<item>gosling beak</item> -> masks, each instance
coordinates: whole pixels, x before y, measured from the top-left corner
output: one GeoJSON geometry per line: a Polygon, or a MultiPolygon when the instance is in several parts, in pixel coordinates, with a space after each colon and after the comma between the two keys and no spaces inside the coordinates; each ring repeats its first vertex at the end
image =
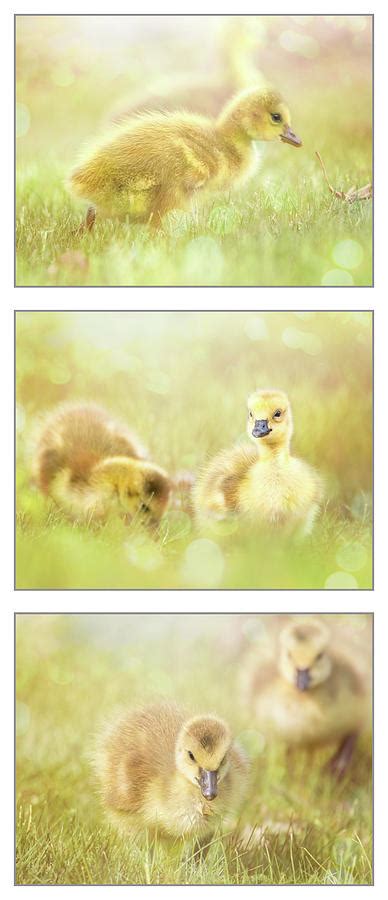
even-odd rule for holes
{"type": "Polygon", "coordinates": [[[214,799],[217,795],[217,771],[210,771],[205,769],[201,769],[200,773],[200,777],[199,781],[202,794],[204,798],[210,801],[214,799]]]}
{"type": "Polygon", "coordinates": [[[280,139],[284,142],[288,143],[296,147],[302,146],[302,142],[300,138],[291,130],[289,126],[285,126],[283,133],[280,135],[280,139]]]}
{"type": "Polygon", "coordinates": [[[252,436],[256,438],[261,438],[268,435],[272,430],[268,424],[268,420],[255,420],[254,427],[252,431],[252,436]]]}
{"type": "Polygon", "coordinates": [[[303,691],[307,690],[309,686],[311,678],[310,677],[310,672],[308,668],[303,669],[297,669],[296,674],[296,686],[298,690],[303,691]]]}

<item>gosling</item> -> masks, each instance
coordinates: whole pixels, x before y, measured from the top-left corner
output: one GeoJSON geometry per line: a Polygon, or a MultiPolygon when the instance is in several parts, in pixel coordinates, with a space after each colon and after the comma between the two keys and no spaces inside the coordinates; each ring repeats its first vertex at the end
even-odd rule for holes
{"type": "Polygon", "coordinates": [[[241,803],[247,774],[247,762],[242,750],[233,741],[228,725],[215,715],[204,715],[187,718],[186,712],[176,705],[164,702],[126,713],[99,738],[94,759],[94,767],[100,786],[103,803],[111,821],[123,831],[142,832],[146,829],[167,838],[206,838],[229,821],[241,803]]]}
{"type": "Polygon", "coordinates": [[[208,191],[225,190],[239,186],[253,174],[258,163],[253,142],[280,140],[296,147],[301,146],[301,141],[291,129],[289,110],[278,93],[268,89],[256,88],[242,92],[228,102],[216,120],[183,112],[154,112],[144,113],[123,122],[86,156],[70,176],[70,188],[74,194],[92,204],[87,211],[86,226],[89,231],[94,225],[96,208],[105,216],[129,217],[133,222],[148,223],[158,229],[165,215],[173,209],[187,209],[194,195],[208,191]]]}
{"type": "Polygon", "coordinates": [[[115,421],[104,409],[92,404],[60,407],[48,416],[43,426],[36,446],[33,464],[34,480],[42,492],[47,495],[73,520],[104,520],[113,514],[119,514],[129,522],[134,518],[148,525],[156,525],[167,508],[170,494],[170,481],[166,471],[146,459],[146,452],[136,437],[123,425],[115,421]]]}
{"type": "Polygon", "coordinates": [[[248,397],[248,411],[247,432],[255,447],[239,445],[220,452],[204,469],[198,480],[193,492],[193,501],[198,521],[204,525],[209,518],[222,518],[231,513],[236,513],[246,517],[258,524],[297,532],[303,536],[311,532],[320,507],[322,496],[322,486],[320,477],[310,465],[290,454],[290,445],[293,428],[291,406],[286,394],[278,390],[260,390],[248,397]]]}
{"type": "Polygon", "coordinates": [[[331,634],[323,622],[313,617],[301,617],[301,621],[296,620],[287,624],[281,631],[279,652],[273,661],[260,666],[260,661],[254,660],[245,690],[249,710],[256,716],[258,728],[270,737],[284,741],[289,748],[305,749],[335,744],[337,748],[327,767],[333,775],[341,779],[349,766],[359,733],[368,727],[369,702],[369,691],[365,679],[358,668],[355,660],[335,651],[331,634]]]}

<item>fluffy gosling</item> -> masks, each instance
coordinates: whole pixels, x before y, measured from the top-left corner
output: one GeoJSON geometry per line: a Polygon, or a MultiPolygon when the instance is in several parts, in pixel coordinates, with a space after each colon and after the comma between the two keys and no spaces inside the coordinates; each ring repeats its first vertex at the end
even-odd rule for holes
{"type": "Polygon", "coordinates": [[[164,702],[126,713],[99,738],[94,767],[100,785],[103,803],[112,821],[124,831],[142,832],[146,829],[172,838],[207,837],[235,814],[242,800],[247,772],[247,763],[243,752],[233,741],[228,725],[216,716],[204,715],[187,718],[186,712],[178,706],[164,702]]]}
{"type": "Polygon", "coordinates": [[[154,227],[159,228],[163,218],[171,209],[186,209],[195,194],[216,190],[228,190],[241,184],[256,170],[257,160],[253,142],[280,140],[297,147],[302,143],[291,129],[290,112],[278,93],[268,89],[256,88],[242,92],[228,102],[216,120],[210,119],[185,112],[166,113],[150,112],[125,120],[83,159],[71,175],[70,188],[74,194],[92,204],[87,211],[86,228],[93,228],[96,207],[104,216],[128,216],[131,221],[149,223],[154,227]]]}
{"type": "Polygon", "coordinates": [[[34,478],[41,491],[50,497],[74,520],[105,520],[110,514],[118,513],[127,519],[138,518],[146,524],[155,525],[160,519],[167,507],[170,494],[170,480],[164,470],[145,459],[146,452],[136,437],[123,425],[117,422],[102,408],[90,404],[60,407],[48,416],[43,426],[36,446],[33,467],[34,478]]]}
{"type": "Polygon", "coordinates": [[[296,530],[305,535],[311,531],[320,506],[322,494],[322,487],[320,478],[310,465],[290,454],[290,444],[293,430],[291,406],[287,394],[278,390],[260,390],[248,397],[248,411],[247,432],[256,447],[238,446],[220,452],[204,469],[193,492],[194,507],[199,521],[204,523],[210,517],[223,517],[230,513],[237,513],[259,524],[296,530]]]}
{"type": "Polygon", "coordinates": [[[246,692],[249,710],[254,713],[259,728],[270,737],[284,741],[288,747],[307,748],[336,744],[337,748],[328,765],[331,772],[340,778],[345,774],[351,759],[358,734],[367,726],[369,706],[369,691],[357,665],[357,659],[343,655],[334,649],[332,636],[323,622],[311,617],[290,622],[280,632],[279,651],[274,661],[261,665],[259,660],[253,660],[246,692]]]}

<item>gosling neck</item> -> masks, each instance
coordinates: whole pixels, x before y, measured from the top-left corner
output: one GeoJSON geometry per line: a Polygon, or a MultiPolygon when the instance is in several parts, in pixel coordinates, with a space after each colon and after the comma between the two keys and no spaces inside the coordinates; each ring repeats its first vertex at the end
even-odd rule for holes
{"type": "Polygon", "coordinates": [[[248,135],[238,118],[234,110],[228,110],[221,113],[216,122],[216,131],[224,140],[238,148],[244,149],[249,147],[252,143],[252,139],[248,135]]]}
{"type": "Polygon", "coordinates": [[[284,464],[288,462],[290,458],[290,440],[285,444],[273,445],[262,442],[261,443],[259,438],[258,448],[257,446],[258,456],[260,461],[272,461],[277,463],[284,464]]]}

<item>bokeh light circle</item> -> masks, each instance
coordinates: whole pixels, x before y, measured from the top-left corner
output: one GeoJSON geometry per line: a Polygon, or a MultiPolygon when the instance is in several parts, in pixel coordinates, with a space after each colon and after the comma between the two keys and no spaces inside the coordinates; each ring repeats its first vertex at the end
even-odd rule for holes
{"type": "Polygon", "coordinates": [[[182,577],[187,584],[197,586],[215,587],[220,584],[224,570],[224,557],[221,549],[216,543],[206,538],[201,538],[190,543],[186,550],[182,570],[182,577]]]}
{"type": "Polygon", "coordinates": [[[345,545],[339,549],[336,555],[336,561],[340,568],[345,570],[348,572],[353,572],[362,569],[367,560],[367,554],[366,550],[362,544],[356,541],[345,545]]]}
{"type": "Polygon", "coordinates": [[[347,239],[339,242],[335,246],[332,253],[333,261],[339,266],[344,269],[350,269],[357,268],[362,262],[364,255],[363,248],[359,242],[351,239],[347,239]]]}
{"type": "Polygon", "coordinates": [[[325,585],[324,584],[325,589],[341,589],[345,590],[350,589],[358,589],[358,583],[356,579],[353,575],[348,572],[338,570],[338,571],[332,573],[326,580],[325,585]]]}
{"type": "Polygon", "coordinates": [[[336,268],[328,271],[324,274],[321,280],[321,284],[325,286],[353,286],[354,282],[353,278],[350,272],[344,270],[336,268]]]}

